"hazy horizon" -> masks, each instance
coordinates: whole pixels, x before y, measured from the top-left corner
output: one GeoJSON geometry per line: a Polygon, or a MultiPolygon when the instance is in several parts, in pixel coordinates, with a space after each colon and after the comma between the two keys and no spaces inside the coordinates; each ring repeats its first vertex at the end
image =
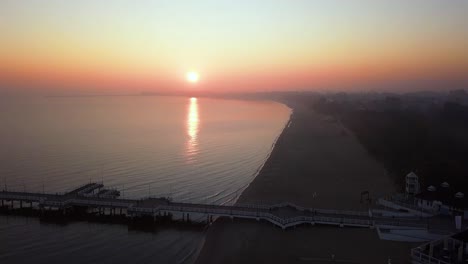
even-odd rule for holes
{"type": "Polygon", "coordinates": [[[0,183],[0,263],[178,263],[183,264],[256,263],[463,263],[468,256],[468,176],[468,0],[133,0],[0,0],[0,183]]]}
{"type": "Polygon", "coordinates": [[[91,1],[70,2],[57,0],[45,1],[2,1],[0,10],[2,43],[0,47],[0,94],[32,94],[55,95],[92,94],[133,94],[141,92],[180,93],[219,93],[309,90],[314,91],[402,91],[462,89],[468,87],[467,71],[468,67],[468,23],[465,17],[468,7],[467,1],[393,1],[389,2],[371,1],[272,1],[267,4],[262,1],[199,1],[195,2],[173,1],[115,1],[111,4],[91,1]],[[184,77],[190,71],[197,72],[197,84],[188,83],[184,77]]]}

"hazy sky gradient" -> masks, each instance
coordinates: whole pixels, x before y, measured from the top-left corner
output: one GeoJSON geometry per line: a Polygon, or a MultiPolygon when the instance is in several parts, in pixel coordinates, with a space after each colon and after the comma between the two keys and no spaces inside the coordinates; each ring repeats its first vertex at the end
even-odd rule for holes
{"type": "Polygon", "coordinates": [[[131,1],[3,0],[0,4],[0,86],[6,89],[40,90],[56,86],[57,91],[82,92],[120,92],[197,90],[218,91],[250,91],[369,87],[374,85],[433,80],[454,83],[466,81],[468,68],[468,0],[435,0],[387,1],[367,0],[356,1],[254,0],[244,1],[131,1]],[[201,81],[194,87],[186,83],[184,77],[188,70],[200,71],[201,81]]]}

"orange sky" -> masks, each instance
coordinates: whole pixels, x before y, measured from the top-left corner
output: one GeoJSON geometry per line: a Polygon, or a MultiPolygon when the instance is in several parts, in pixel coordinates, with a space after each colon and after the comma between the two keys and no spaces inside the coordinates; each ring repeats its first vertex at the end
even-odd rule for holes
{"type": "Polygon", "coordinates": [[[373,85],[378,89],[379,85],[399,81],[429,80],[466,81],[468,69],[468,23],[465,16],[468,11],[468,1],[451,1],[421,0],[410,1],[346,1],[272,1],[267,4],[263,1],[198,1],[192,4],[185,1],[114,1],[110,3],[97,3],[93,1],[8,1],[0,2],[0,89],[33,91],[53,93],[138,93],[142,91],[167,92],[200,91],[221,92],[244,91],[350,89],[373,85]],[[186,83],[185,73],[191,70],[199,71],[201,78],[196,85],[186,83]]]}

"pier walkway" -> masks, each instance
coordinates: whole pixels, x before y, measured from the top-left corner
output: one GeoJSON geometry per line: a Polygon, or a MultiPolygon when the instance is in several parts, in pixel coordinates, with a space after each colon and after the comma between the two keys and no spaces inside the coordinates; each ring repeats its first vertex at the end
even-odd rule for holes
{"type": "MultiPolygon", "coordinates": [[[[40,208],[64,210],[75,207],[83,207],[116,210],[114,209],[125,209],[127,218],[146,216],[155,217],[172,213],[185,215],[188,220],[189,214],[200,214],[205,215],[210,219],[221,216],[225,217],[250,219],[267,221],[283,229],[305,224],[321,224],[328,225],[372,228],[377,227],[389,228],[393,227],[417,229],[428,229],[427,223],[416,218],[405,218],[397,219],[392,217],[372,216],[371,212],[359,211],[327,210],[328,209],[306,208],[287,203],[272,205],[215,205],[172,202],[164,198],[148,198],[140,200],[132,199],[121,199],[116,197],[102,196],[98,194],[109,193],[109,190],[102,190],[103,184],[91,183],[64,194],[48,194],[21,192],[0,191],[0,199],[5,207],[5,201],[10,202],[13,207],[13,202],[30,203],[32,208],[33,203],[37,204],[40,208]]],[[[113,191],[114,195],[118,195],[118,191],[113,191]]]]}

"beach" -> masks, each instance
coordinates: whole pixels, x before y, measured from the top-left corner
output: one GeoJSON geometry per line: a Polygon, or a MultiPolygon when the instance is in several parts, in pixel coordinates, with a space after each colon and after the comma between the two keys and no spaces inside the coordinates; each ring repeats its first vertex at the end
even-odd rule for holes
{"type": "MultiPolygon", "coordinates": [[[[347,210],[369,210],[369,202],[365,199],[361,200],[361,192],[369,192],[372,204],[378,197],[385,196],[397,190],[391,178],[387,177],[383,166],[367,153],[350,131],[343,127],[337,119],[315,113],[310,105],[287,101],[288,106],[293,109],[290,122],[278,139],[270,156],[254,180],[238,199],[237,203],[266,204],[273,204],[286,201],[305,207],[347,210]]],[[[333,260],[340,263],[388,263],[388,258],[394,263],[409,263],[409,251],[416,244],[380,240],[375,229],[357,228],[342,228],[327,226],[304,226],[284,231],[270,224],[244,220],[220,218],[208,230],[205,242],[196,263],[329,263],[333,260]]]]}

